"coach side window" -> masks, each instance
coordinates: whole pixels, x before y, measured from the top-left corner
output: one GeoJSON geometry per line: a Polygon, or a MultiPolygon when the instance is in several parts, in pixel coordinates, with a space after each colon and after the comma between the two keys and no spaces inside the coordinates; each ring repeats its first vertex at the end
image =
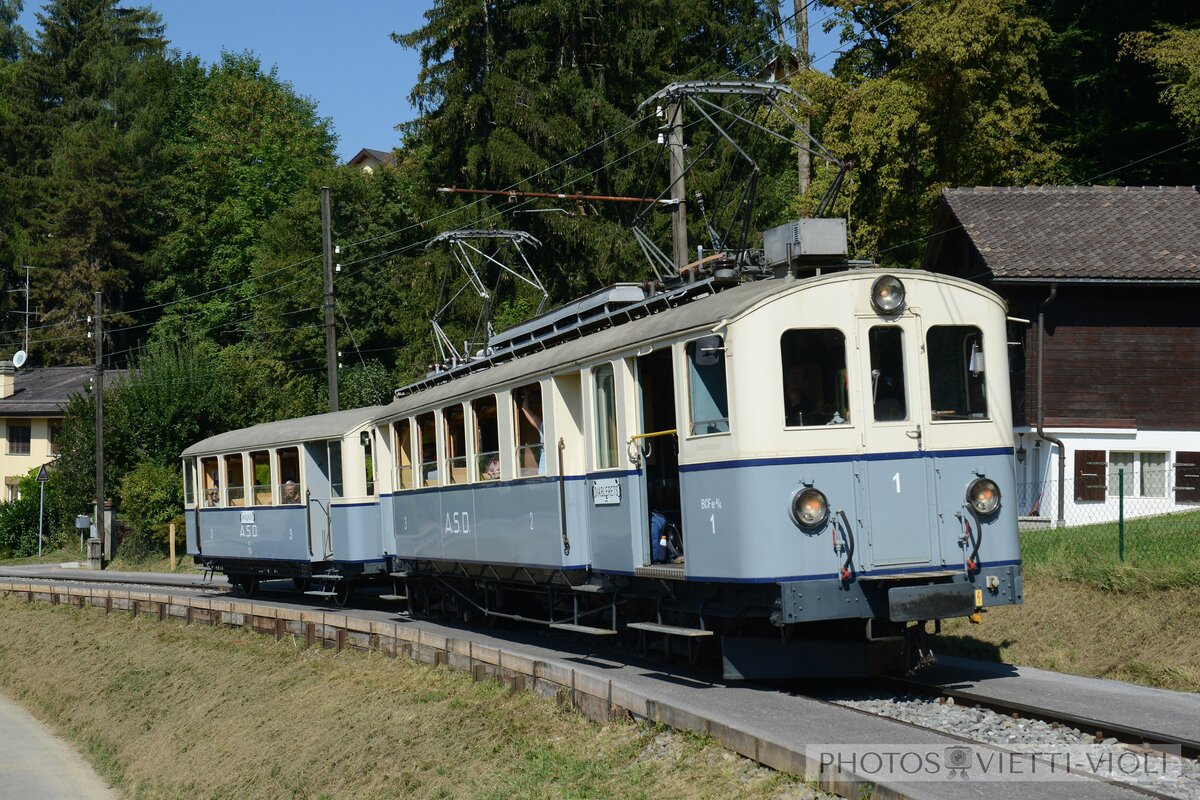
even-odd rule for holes
{"type": "Polygon", "coordinates": [[[220,506],[220,476],[218,459],[214,457],[201,459],[201,470],[203,481],[203,506],[209,508],[220,506]]]}
{"type": "Polygon", "coordinates": [[[792,329],[784,332],[781,338],[781,354],[784,419],[786,427],[806,427],[847,424],[851,421],[848,400],[848,376],[846,366],[845,335],[838,329],[792,329]]]}
{"type": "Polygon", "coordinates": [[[442,414],[444,423],[445,435],[446,475],[448,484],[462,484],[467,482],[467,464],[465,414],[463,406],[459,403],[449,407],[444,408],[442,414]]]}
{"type": "Polygon", "coordinates": [[[344,492],[342,463],[342,445],[341,440],[332,440],[327,442],[327,450],[331,497],[336,498],[341,498],[344,492]]]}
{"type": "Polygon", "coordinates": [[[987,409],[982,334],[979,328],[972,326],[935,326],[930,328],[927,335],[930,393],[934,420],[987,419],[987,409]]]}
{"type": "Polygon", "coordinates": [[[294,447],[279,448],[277,452],[278,473],[280,486],[280,501],[281,505],[300,504],[302,494],[300,482],[300,473],[298,449],[294,447]]]}
{"type": "Polygon", "coordinates": [[[228,506],[241,507],[245,505],[245,477],[243,456],[239,453],[225,456],[228,506]]]}
{"type": "Polygon", "coordinates": [[[416,417],[419,436],[421,486],[436,486],[438,482],[438,477],[435,421],[433,411],[416,417]]]}
{"type": "Polygon", "coordinates": [[[474,438],[477,480],[482,481],[498,480],[501,476],[500,463],[497,400],[494,394],[472,401],[474,424],[474,438]]]}
{"type": "Polygon", "coordinates": [[[183,477],[184,485],[185,505],[190,506],[194,506],[195,502],[195,463],[193,459],[189,458],[183,461],[183,477]]]}
{"type": "Polygon", "coordinates": [[[513,390],[513,397],[515,412],[515,429],[517,433],[516,459],[518,476],[525,477],[546,474],[546,458],[543,445],[544,427],[542,396],[540,383],[533,383],[513,390]]]}
{"type": "Polygon", "coordinates": [[[885,326],[875,326],[870,329],[869,339],[871,366],[872,402],[875,421],[900,421],[908,418],[903,347],[903,332],[900,328],[885,326]]]}
{"type": "Polygon", "coordinates": [[[255,506],[268,506],[273,504],[270,456],[269,451],[258,451],[250,453],[253,483],[253,501],[255,506]]]}
{"type": "Polygon", "coordinates": [[[615,379],[613,364],[604,364],[593,369],[592,374],[594,384],[597,450],[596,455],[596,469],[611,469],[619,466],[618,459],[619,445],[618,436],[615,379]]]}
{"type": "Polygon", "coordinates": [[[397,489],[413,489],[412,450],[411,443],[412,433],[410,420],[404,419],[394,423],[396,447],[397,489]]]}
{"type": "Polygon", "coordinates": [[[726,365],[723,337],[712,335],[690,342],[686,346],[688,369],[691,420],[690,434],[694,436],[729,432],[726,365]]]}

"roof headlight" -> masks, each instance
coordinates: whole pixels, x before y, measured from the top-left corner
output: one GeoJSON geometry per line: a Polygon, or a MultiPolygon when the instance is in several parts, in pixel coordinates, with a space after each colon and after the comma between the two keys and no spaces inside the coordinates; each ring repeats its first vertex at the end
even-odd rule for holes
{"type": "Polygon", "coordinates": [[[981,516],[988,516],[995,512],[1000,505],[1001,495],[998,485],[990,479],[981,477],[973,481],[968,488],[967,497],[968,501],[977,514],[981,516]]]}
{"type": "Polygon", "coordinates": [[[809,530],[817,529],[824,524],[829,516],[829,508],[827,499],[821,491],[810,487],[798,492],[793,496],[791,504],[791,514],[795,523],[802,528],[809,530]]]}
{"type": "Polygon", "coordinates": [[[893,275],[883,275],[875,280],[871,289],[871,302],[874,309],[880,314],[889,315],[897,314],[903,311],[905,302],[905,289],[903,283],[893,275]]]}

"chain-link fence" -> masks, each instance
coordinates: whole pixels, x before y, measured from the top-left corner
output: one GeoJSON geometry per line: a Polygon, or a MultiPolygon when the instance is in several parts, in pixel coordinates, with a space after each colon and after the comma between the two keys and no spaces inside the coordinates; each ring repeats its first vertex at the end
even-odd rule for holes
{"type": "Polygon", "coordinates": [[[1129,465],[1105,463],[1103,468],[1086,462],[1076,476],[1065,479],[1063,518],[1058,520],[1058,481],[1019,485],[1016,498],[1020,512],[1022,558],[1029,574],[1122,583],[1148,582],[1157,585],[1179,585],[1200,580],[1200,504],[1191,495],[1188,478],[1177,474],[1173,465],[1160,467],[1139,461],[1129,465]]]}

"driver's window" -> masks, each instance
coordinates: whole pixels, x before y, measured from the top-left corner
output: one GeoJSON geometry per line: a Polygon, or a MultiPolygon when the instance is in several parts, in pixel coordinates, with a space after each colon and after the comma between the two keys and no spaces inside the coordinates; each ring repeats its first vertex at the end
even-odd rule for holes
{"type": "Polygon", "coordinates": [[[869,336],[871,367],[871,395],[875,421],[900,421],[908,419],[903,349],[903,332],[900,328],[887,326],[875,326],[870,329],[869,336]]]}
{"type": "Polygon", "coordinates": [[[782,383],[785,427],[807,427],[849,424],[850,418],[844,333],[836,329],[797,329],[784,332],[781,338],[782,383]]]}
{"type": "Polygon", "coordinates": [[[984,419],[988,418],[982,334],[979,328],[972,326],[933,326],[927,334],[927,345],[932,415],[934,420],[951,420],[984,419]]]}

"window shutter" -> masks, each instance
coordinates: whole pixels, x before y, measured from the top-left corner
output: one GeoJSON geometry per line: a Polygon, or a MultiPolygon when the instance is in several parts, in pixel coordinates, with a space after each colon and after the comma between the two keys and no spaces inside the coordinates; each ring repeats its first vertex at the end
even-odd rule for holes
{"type": "Polygon", "coordinates": [[[1187,452],[1181,451],[1176,453],[1175,470],[1175,501],[1181,503],[1200,503],[1200,452],[1187,452]]]}
{"type": "Polygon", "coordinates": [[[1076,450],[1074,455],[1075,459],[1074,480],[1074,500],[1079,501],[1105,501],[1107,487],[1106,458],[1106,451],[1100,450],[1076,450]]]}

